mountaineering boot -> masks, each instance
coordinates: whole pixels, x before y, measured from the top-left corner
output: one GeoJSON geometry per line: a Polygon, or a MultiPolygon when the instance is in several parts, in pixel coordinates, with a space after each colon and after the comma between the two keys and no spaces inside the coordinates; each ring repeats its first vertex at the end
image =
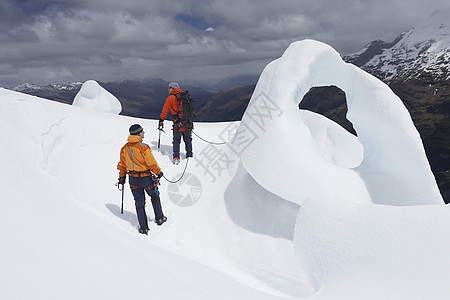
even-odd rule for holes
{"type": "Polygon", "coordinates": [[[157,225],[159,226],[163,224],[163,223],[167,221],[167,217],[166,216],[162,216],[162,217],[156,220],[157,225]]]}
{"type": "Polygon", "coordinates": [[[180,161],[181,160],[177,157],[176,156],[173,160],[173,164],[176,165],[178,165],[180,161]]]}
{"type": "Polygon", "coordinates": [[[139,233],[143,234],[148,235],[148,232],[150,230],[146,227],[142,227],[139,229],[139,233]]]}

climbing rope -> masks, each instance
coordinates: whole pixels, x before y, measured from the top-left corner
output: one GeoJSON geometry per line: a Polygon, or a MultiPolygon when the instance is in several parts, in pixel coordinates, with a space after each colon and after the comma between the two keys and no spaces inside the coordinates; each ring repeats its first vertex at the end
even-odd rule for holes
{"type": "Polygon", "coordinates": [[[164,179],[165,179],[170,183],[176,183],[180,181],[183,177],[185,174],[189,160],[189,156],[186,160],[186,164],[183,172],[180,178],[175,181],[172,181],[165,177],[165,175],[163,175],[164,179]]]}
{"type": "Polygon", "coordinates": [[[222,145],[228,143],[226,142],[211,142],[209,141],[204,139],[195,133],[193,129],[192,132],[193,134],[194,132],[194,136],[195,135],[199,138],[207,143],[217,145],[222,145]]]}
{"type": "MultiPolygon", "coordinates": [[[[182,174],[179,179],[178,179],[174,181],[169,180],[168,178],[163,175],[163,178],[169,182],[170,183],[176,183],[180,181],[183,177],[184,176],[188,165],[189,160],[189,156],[186,161],[186,164],[182,174]]],[[[212,142],[205,139],[204,139],[195,133],[193,129],[192,132],[193,133],[200,139],[207,143],[215,145],[222,145],[228,143],[226,142],[212,142]]],[[[159,148],[159,141],[158,143],[158,150],[159,148]]]]}

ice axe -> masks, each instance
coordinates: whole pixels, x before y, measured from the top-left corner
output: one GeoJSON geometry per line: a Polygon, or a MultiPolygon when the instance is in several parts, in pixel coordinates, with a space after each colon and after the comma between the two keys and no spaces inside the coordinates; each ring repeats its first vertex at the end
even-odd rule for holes
{"type": "Polygon", "coordinates": [[[124,198],[124,189],[122,185],[122,192],[121,190],[122,194],[121,209],[121,214],[123,214],[123,210],[124,198]]]}
{"type": "Polygon", "coordinates": [[[160,152],[160,145],[161,131],[165,132],[163,131],[165,130],[159,129],[158,128],[159,132],[158,145],[158,152],[160,152]]]}
{"type": "Polygon", "coordinates": [[[122,193],[121,206],[121,214],[123,214],[124,197],[124,184],[122,184],[122,188],[120,188],[120,183],[117,183],[116,185],[121,192],[122,193]]]}

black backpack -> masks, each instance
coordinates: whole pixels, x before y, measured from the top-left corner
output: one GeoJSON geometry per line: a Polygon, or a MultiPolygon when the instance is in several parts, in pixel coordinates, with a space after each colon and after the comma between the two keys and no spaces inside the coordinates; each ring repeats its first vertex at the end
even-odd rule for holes
{"type": "Polygon", "coordinates": [[[175,94],[176,97],[179,102],[181,102],[181,106],[179,104],[179,108],[181,107],[181,111],[180,109],[177,114],[179,119],[184,120],[189,120],[193,117],[195,116],[193,105],[194,100],[190,97],[189,92],[190,91],[186,91],[179,93],[175,94]]]}

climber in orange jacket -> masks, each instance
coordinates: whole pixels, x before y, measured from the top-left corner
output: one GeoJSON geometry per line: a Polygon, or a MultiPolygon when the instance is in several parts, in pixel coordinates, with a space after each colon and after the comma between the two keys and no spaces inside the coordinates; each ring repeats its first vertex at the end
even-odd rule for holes
{"type": "Polygon", "coordinates": [[[177,82],[171,82],[168,87],[168,91],[170,95],[167,97],[161,113],[158,128],[159,130],[163,130],[165,119],[170,111],[172,115],[173,125],[173,163],[177,165],[180,161],[180,148],[181,138],[182,136],[185,144],[186,158],[193,157],[192,144],[192,124],[191,120],[181,120],[178,114],[179,111],[182,110],[180,102],[177,98],[176,95],[183,92],[177,82]]]}
{"type": "Polygon", "coordinates": [[[129,182],[132,193],[134,197],[137,216],[140,227],[139,232],[144,234],[148,234],[148,221],[145,206],[146,203],[144,191],[150,196],[155,216],[155,221],[158,225],[162,225],[168,218],[163,214],[158,188],[159,179],[164,175],[155,159],[149,146],[142,142],[145,133],[142,127],[138,124],[134,124],[129,129],[129,133],[128,142],[120,149],[120,160],[117,166],[119,173],[119,184],[125,185],[126,174],[129,174],[129,182]]]}

